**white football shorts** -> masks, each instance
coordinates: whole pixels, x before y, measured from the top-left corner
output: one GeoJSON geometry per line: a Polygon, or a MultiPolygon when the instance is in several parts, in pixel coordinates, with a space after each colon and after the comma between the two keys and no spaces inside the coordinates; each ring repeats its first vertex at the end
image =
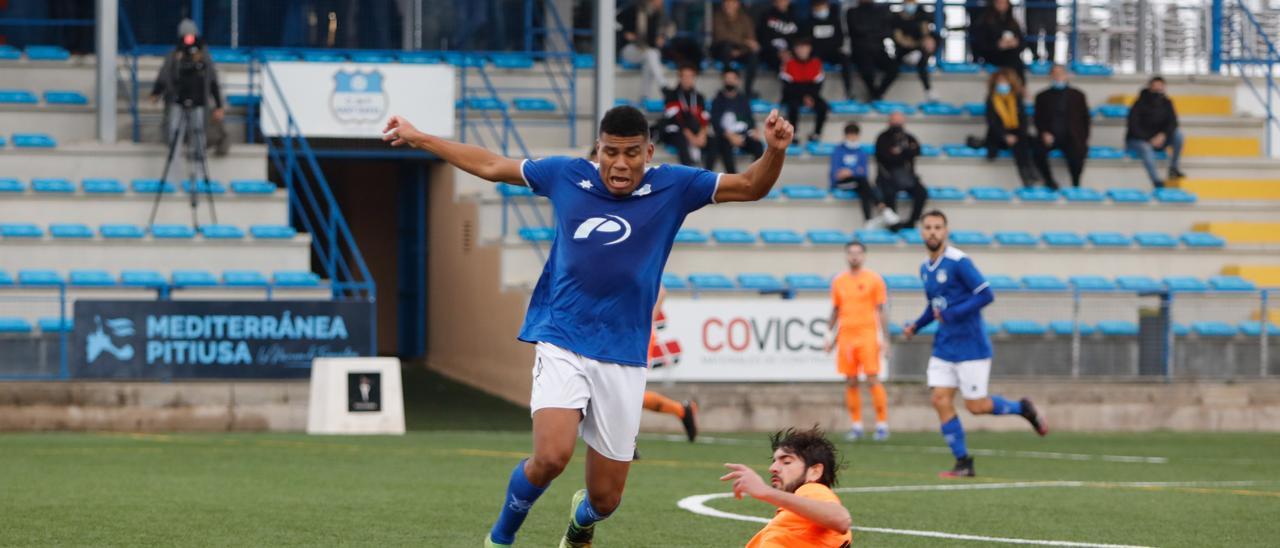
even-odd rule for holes
{"type": "Polygon", "coordinates": [[[547,342],[537,342],[535,349],[535,362],[532,372],[531,414],[543,408],[581,409],[583,418],[579,426],[579,434],[587,445],[609,459],[630,462],[633,457],[642,414],[647,368],[597,361],[547,342]]]}

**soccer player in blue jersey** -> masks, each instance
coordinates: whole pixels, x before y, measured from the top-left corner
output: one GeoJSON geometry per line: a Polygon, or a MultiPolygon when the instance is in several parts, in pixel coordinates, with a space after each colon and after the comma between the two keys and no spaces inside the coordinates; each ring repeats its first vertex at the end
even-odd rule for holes
{"type": "Polygon", "coordinates": [[[933,210],[922,216],[921,233],[930,257],[921,266],[920,273],[928,303],[921,318],[904,326],[904,335],[908,339],[934,321],[939,322],[927,371],[927,383],[931,390],[931,399],[942,425],[941,431],[956,460],[953,470],[941,472],[941,477],[971,477],[975,475],[973,457],[968,454],[964,432],[954,406],[954,398],[958,389],[964,401],[965,408],[972,414],[1021,415],[1041,437],[1047,434],[1047,428],[1029,399],[1012,401],[998,395],[988,395],[988,381],[993,351],[980,310],[994,301],[993,292],[971,259],[962,251],[947,244],[948,234],[947,219],[941,211],[933,210]]]}
{"type": "Polygon", "coordinates": [[[765,197],[778,179],[795,127],[773,111],[764,122],[767,151],[742,174],[722,174],[676,165],[650,165],[654,152],[647,120],[639,110],[625,105],[609,110],[600,122],[597,144],[598,164],[569,156],[517,161],[481,148],[426,135],[400,116],[390,117],[383,138],[394,146],[406,145],[432,153],[461,170],[490,181],[524,186],[552,201],[556,234],[549,256],[534,290],[519,339],[536,345],[531,402],[534,453],[513,468],[499,517],[485,538],[485,546],[509,546],[532,505],[570,461],[579,432],[587,445],[585,488],[574,495],[568,529],[559,545],[563,547],[591,546],[595,524],[612,514],[620,504],[640,423],[653,309],[658,294],[661,275],[678,230],[687,214],[714,203],[758,200],[765,197]]]}

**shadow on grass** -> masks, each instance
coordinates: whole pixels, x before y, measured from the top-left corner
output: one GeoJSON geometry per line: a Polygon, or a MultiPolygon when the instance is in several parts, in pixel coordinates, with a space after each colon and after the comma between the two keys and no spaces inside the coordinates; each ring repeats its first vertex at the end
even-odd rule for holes
{"type": "Polygon", "coordinates": [[[532,427],[528,409],[511,403],[466,385],[459,383],[427,369],[420,363],[406,362],[402,369],[405,406],[406,429],[412,431],[435,430],[488,430],[527,431],[532,427]]]}

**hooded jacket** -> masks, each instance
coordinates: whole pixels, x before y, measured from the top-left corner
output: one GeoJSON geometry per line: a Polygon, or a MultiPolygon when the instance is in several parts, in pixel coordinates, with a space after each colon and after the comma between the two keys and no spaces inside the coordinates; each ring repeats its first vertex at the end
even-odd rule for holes
{"type": "Polygon", "coordinates": [[[1167,140],[1178,128],[1178,119],[1172,101],[1163,94],[1157,94],[1145,88],[1130,109],[1127,121],[1126,139],[1150,140],[1158,133],[1164,133],[1167,140]]]}

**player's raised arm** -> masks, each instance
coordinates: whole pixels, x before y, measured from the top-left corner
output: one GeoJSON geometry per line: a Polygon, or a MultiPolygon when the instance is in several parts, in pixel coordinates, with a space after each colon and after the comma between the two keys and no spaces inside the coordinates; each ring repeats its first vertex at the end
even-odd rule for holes
{"type": "Polygon", "coordinates": [[[791,144],[794,134],[794,128],[791,122],[784,119],[775,109],[766,118],[763,131],[767,146],[763,156],[754,162],[744,171],[738,174],[722,174],[715,195],[715,203],[731,202],[754,201],[764,198],[770,191],[778,179],[785,159],[787,147],[791,144]]]}
{"type": "Polygon", "coordinates": [[[740,499],[746,495],[794,513],[824,528],[836,531],[848,531],[851,526],[851,517],[847,509],[840,503],[812,499],[779,489],[766,484],[761,476],[745,464],[727,463],[724,466],[732,471],[719,478],[723,481],[731,481],[735,497],[740,499]]]}
{"type": "Polygon", "coordinates": [[[505,157],[491,152],[481,147],[456,142],[427,134],[417,129],[406,119],[397,115],[392,115],[383,131],[383,140],[394,146],[406,145],[435,154],[450,164],[485,180],[520,185],[525,184],[521,171],[521,161],[505,157]]]}

